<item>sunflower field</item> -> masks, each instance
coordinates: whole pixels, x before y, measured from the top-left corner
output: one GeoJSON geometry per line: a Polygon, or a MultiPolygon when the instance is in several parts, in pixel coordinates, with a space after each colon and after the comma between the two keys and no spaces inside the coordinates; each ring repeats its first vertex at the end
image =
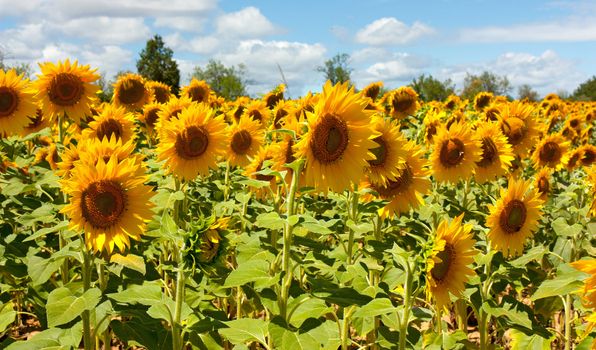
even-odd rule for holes
{"type": "Polygon", "coordinates": [[[595,199],[596,171],[596,103],[565,101],[552,93],[539,102],[519,101],[481,92],[471,101],[452,95],[445,101],[422,102],[409,86],[387,91],[380,81],[358,91],[348,84],[325,84],[319,92],[288,100],[283,84],[260,98],[243,97],[231,102],[216,95],[204,81],[193,80],[175,97],[168,86],[131,73],[118,78],[111,103],[99,103],[96,69],[67,60],[40,64],[41,72],[31,82],[12,70],[0,72],[0,349],[289,349],[596,349],[596,298],[595,199]]]}

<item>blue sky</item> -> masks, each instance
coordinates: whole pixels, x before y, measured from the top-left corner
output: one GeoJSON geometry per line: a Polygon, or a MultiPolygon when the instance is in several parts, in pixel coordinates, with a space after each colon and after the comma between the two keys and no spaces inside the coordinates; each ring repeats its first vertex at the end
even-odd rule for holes
{"type": "Polygon", "coordinates": [[[110,80],[118,70],[133,70],[140,51],[153,34],[160,34],[173,50],[185,84],[194,66],[203,66],[211,57],[229,65],[245,64],[250,82],[249,92],[255,96],[264,93],[282,81],[277,65],[282,68],[293,98],[310,90],[319,90],[324,81],[315,68],[337,53],[349,53],[353,80],[358,87],[381,79],[389,88],[404,85],[420,74],[431,74],[440,79],[451,79],[460,89],[465,76],[487,70],[508,77],[514,87],[528,83],[542,94],[563,90],[571,92],[578,84],[596,74],[596,1],[495,1],[473,0],[399,1],[379,0],[357,1],[297,1],[139,0],[0,0],[0,46],[9,62],[29,62],[55,61],[69,57],[96,68],[110,80]]]}

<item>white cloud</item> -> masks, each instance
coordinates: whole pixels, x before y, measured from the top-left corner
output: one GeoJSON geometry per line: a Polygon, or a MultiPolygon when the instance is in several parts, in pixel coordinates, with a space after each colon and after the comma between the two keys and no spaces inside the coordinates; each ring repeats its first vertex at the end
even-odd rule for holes
{"type": "Polygon", "coordinates": [[[0,7],[3,11],[0,11],[0,18],[7,16],[20,16],[26,13],[33,11],[39,8],[42,4],[44,0],[13,1],[15,0],[0,0],[0,7]]]}
{"type": "Polygon", "coordinates": [[[104,16],[95,17],[75,19],[60,23],[53,23],[52,25],[56,31],[60,31],[65,35],[73,37],[85,38],[100,44],[124,44],[133,42],[146,40],[150,37],[151,31],[144,23],[144,19],[139,17],[131,18],[116,18],[104,16]]]}
{"type": "Polygon", "coordinates": [[[554,50],[546,50],[542,54],[534,55],[529,53],[515,52],[508,52],[501,55],[489,62],[449,67],[442,70],[439,75],[445,78],[451,78],[457,85],[461,87],[466,74],[478,74],[486,70],[499,75],[505,75],[513,86],[518,86],[524,84],[528,84],[539,91],[542,95],[562,89],[571,90],[577,86],[586,77],[576,68],[576,62],[560,57],[554,50]]]}
{"type": "Polygon", "coordinates": [[[571,42],[596,41],[596,17],[591,18],[569,18],[563,22],[521,24],[507,27],[499,27],[495,26],[476,28],[466,28],[461,30],[460,35],[460,40],[464,42],[481,43],[508,42],[571,42]]]}
{"type": "Polygon", "coordinates": [[[219,54],[215,57],[227,65],[233,65],[244,64],[247,68],[248,77],[250,81],[249,92],[254,94],[265,92],[282,82],[281,76],[277,65],[280,66],[287,81],[291,92],[295,96],[302,93],[305,86],[321,80],[315,69],[325,60],[324,56],[327,49],[321,44],[310,44],[297,42],[279,41],[245,40],[241,42],[234,52],[219,54]]]}
{"type": "Polygon", "coordinates": [[[431,64],[431,60],[426,58],[406,53],[392,53],[384,49],[376,49],[370,48],[355,52],[354,55],[356,62],[360,62],[365,67],[354,72],[353,77],[358,86],[364,86],[374,81],[384,81],[386,85],[390,86],[395,85],[402,85],[409,82],[417,76],[430,68],[431,64]]]}
{"type": "Polygon", "coordinates": [[[406,44],[425,36],[433,35],[436,31],[431,27],[423,23],[416,21],[409,27],[404,23],[393,17],[385,17],[374,21],[357,32],[355,39],[359,43],[377,46],[406,44]]]}
{"type": "Polygon", "coordinates": [[[223,36],[230,37],[255,38],[275,34],[278,30],[266,17],[261,14],[260,10],[254,7],[248,7],[239,11],[222,15],[216,21],[216,29],[219,34],[223,36]]]}
{"type": "Polygon", "coordinates": [[[188,32],[200,32],[203,30],[205,23],[205,19],[199,16],[170,16],[166,17],[159,17],[155,19],[154,24],[157,27],[161,27],[170,28],[181,31],[188,32]]]}

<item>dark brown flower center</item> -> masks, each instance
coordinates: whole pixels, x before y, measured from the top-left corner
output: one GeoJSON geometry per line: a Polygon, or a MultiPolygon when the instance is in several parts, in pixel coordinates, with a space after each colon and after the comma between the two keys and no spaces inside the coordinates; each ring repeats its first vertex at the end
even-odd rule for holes
{"type": "Polygon", "coordinates": [[[272,180],[276,177],[273,175],[267,175],[259,174],[258,172],[262,170],[263,170],[263,163],[272,158],[265,158],[264,160],[260,162],[256,169],[257,174],[255,174],[255,178],[260,181],[267,181],[267,182],[272,180]]]}
{"type": "Polygon", "coordinates": [[[195,102],[206,102],[208,99],[208,90],[201,86],[192,86],[188,91],[188,95],[191,100],[195,102]]]}
{"type": "Polygon", "coordinates": [[[199,157],[207,150],[209,143],[209,139],[207,131],[202,127],[193,125],[185,129],[180,133],[177,136],[175,144],[175,148],[177,155],[184,159],[189,160],[199,157]]]}
{"type": "Polygon", "coordinates": [[[429,125],[428,125],[426,129],[426,138],[428,142],[432,141],[437,132],[437,128],[435,124],[434,123],[429,125]]]}
{"type": "Polygon", "coordinates": [[[415,104],[415,100],[409,95],[402,95],[395,97],[392,103],[394,110],[398,111],[399,112],[407,112],[411,109],[412,109],[415,104]]]}
{"type": "Polygon", "coordinates": [[[488,106],[491,100],[491,97],[486,95],[481,95],[483,96],[479,96],[476,100],[475,106],[477,110],[481,110],[488,106]]]}
{"type": "Polygon", "coordinates": [[[512,117],[504,121],[501,128],[508,140],[511,145],[515,146],[522,142],[527,132],[527,127],[523,120],[516,117],[512,117]]]}
{"type": "Polygon", "coordinates": [[[126,193],[120,184],[113,180],[102,180],[92,183],[83,191],[81,201],[81,209],[82,215],[86,221],[90,223],[95,228],[106,229],[116,224],[126,209],[126,205],[127,197],[126,193]]]}
{"type": "Polygon", "coordinates": [[[543,176],[539,178],[537,182],[538,192],[542,194],[548,194],[550,187],[550,185],[547,177],[543,176]]]}
{"type": "Polygon", "coordinates": [[[371,152],[375,155],[375,159],[373,160],[368,160],[368,162],[371,166],[375,167],[376,166],[381,166],[385,163],[387,156],[388,151],[387,144],[383,138],[381,137],[383,136],[379,136],[372,140],[380,146],[375,148],[371,149],[371,152]]]}
{"type": "Polygon", "coordinates": [[[119,99],[122,104],[129,105],[136,104],[142,101],[146,93],[145,86],[141,80],[135,79],[128,79],[121,84],[118,95],[119,95],[119,99]]]}
{"type": "Polygon", "coordinates": [[[72,106],[79,103],[84,93],[84,83],[77,75],[70,73],[58,73],[51,81],[49,85],[48,95],[51,102],[56,105],[63,107],[72,106]]]}
{"type": "Polygon", "coordinates": [[[498,158],[498,151],[496,145],[492,139],[488,137],[484,137],[481,139],[482,145],[482,151],[483,151],[481,160],[476,164],[480,167],[484,168],[489,166],[495,162],[498,158]]]}
{"type": "Polygon", "coordinates": [[[310,144],[314,156],[320,163],[331,163],[341,158],[348,145],[348,130],[346,122],[333,115],[326,114],[314,129],[312,138],[310,144]]]}
{"type": "Polygon", "coordinates": [[[365,96],[369,97],[370,98],[374,101],[377,98],[380,91],[380,86],[378,85],[373,85],[366,89],[365,92],[365,96]]]}
{"type": "Polygon", "coordinates": [[[234,119],[238,121],[244,112],[245,108],[244,106],[240,105],[239,105],[235,111],[234,114],[234,119]]]}
{"type": "Polygon", "coordinates": [[[448,168],[454,167],[461,163],[464,157],[465,152],[465,147],[462,141],[456,138],[452,138],[448,140],[445,140],[441,146],[439,158],[442,165],[448,168]]]}
{"type": "Polygon", "coordinates": [[[456,258],[456,252],[454,248],[450,243],[446,243],[443,251],[438,252],[436,256],[442,261],[436,262],[430,272],[433,279],[440,283],[444,281],[449,274],[451,265],[452,265],[456,258]]]}
{"type": "Polygon", "coordinates": [[[19,97],[15,90],[5,86],[1,86],[0,89],[0,118],[7,117],[13,114],[18,108],[19,101],[19,97]]]}
{"type": "Polygon", "coordinates": [[[145,112],[145,122],[148,128],[154,128],[156,121],[157,123],[158,117],[158,113],[160,110],[159,106],[154,108],[152,108],[145,112]]]}
{"type": "Polygon", "coordinates": [[[294,155],[293,150],[294,140],[291,138],[290,138],[287,143],[286,149],[285,152],[285,164],[289,164],[295,161],[296,159],[294,155]]]}
{"type": "Polygon", "coordinates": [[[589,165],[590,165],[595,161],[596,157],[596,153],[591,149],[585,149],[583,153],[583,157],[581,159],[581,163],[586,166],[589,165]]]}
{"type": "Polygon", "coordinates": [[[109,140],[113,134],[117,139],[121,139],[123,133],[122,126],[117,120],[113,119],[108,119],[99,124],[96,130],[97,139],[101,140],[105,137],[109,140]]]}
{"type": "Polygon", "coordinates": [[[30,123],[28,124],[26,128],[29,129],[34,129],[41,125],[43,120],[43,114],[42,110],[38,108],[36,111],[36,112],[35,116],[29,116],[30,123]]]}
{"type": "Polygon", "coordinates": [[[269,109],[272,109],[279,101],[283,99],[283,92],[277,92],[279,93],[274,93],[267,96],[266,100],[266,104],[269,109]]]}
{"type": "Polygon", "coordinates": [[[409,188],[412,183],[414,178],[413,173],[409,165],[406,163],[404,167],[399,171],[399,176],[392,180],[388,180],[385,185],[373,185],[373,188],[378,192],[381,197],[386,198],[390,198],[400,194],[404,192],[409,188]]]}
{"type": "Polygon", "coordinates": [[[252,138],[250,134],[247,130],[240,130],[232,135],[231,147],[234,153],[241,155],[246,154],[250,147],[252,143],[252,138]]]}
{"type": "Polygon", "coordinates": [[[250,114],[248,114],[251,119],[257,121],[262,122],[263,117],[259,110],[253,110],[248,113],[250,114]]]}
{"type": "Polygon", "coordinates": [[[545,143],[539,151],[539,157],[542,162],[551,163],[558,162],[561,157],[561,150],[559,146],[556,142],[548,141],[550,142],[545,143]]]}
{"type": "Polygon", "coordinates": [[[274,119],[274,127],[275,129],[279,129],[283,126],[282,123],[282,122],[284,119],[288,114],[288,112],[284,109],[278,109],[276,113],[274,119]]]}
{"type": "Polygon", "coordinates": [[[500,226],[503,231],[508,234],[513,234],[519,232],[525,223],[527,214],[527,210],[524,203],[518,199],[514,199],[506,204],[505,208],[501,211],[499,219],[500,226]]]}
{"type": "Polygon", "coordinates": [[[153,89],[154,97],[155,97],[155,101],[162,104],[168,102],[170,97],[170,92],[165,88],[161,86],[155,86],[151,89],[153,89]]]}

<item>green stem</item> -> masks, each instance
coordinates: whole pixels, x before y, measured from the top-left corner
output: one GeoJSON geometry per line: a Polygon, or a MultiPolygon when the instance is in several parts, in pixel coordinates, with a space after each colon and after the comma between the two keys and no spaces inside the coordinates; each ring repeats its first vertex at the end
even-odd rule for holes
{"type": "Polygon", "coordinates": [[[295,171],[292,172],[292,178],[290,188],[288,193],[287,206],[286,221],[284,225],[283,238],[282,265],[283,277],[279,302],[280,310],[280,316],[289,322],[287,308],[289,292],[293,277],[293,270],[291,266],[291,259],[290,255],[291,251],[292,237],[294,227],[290,221],[295,212],[295,198],[298,184],[303,162],[301,162],[295,171]]]}
{"type": "Polygon", "coordinates": [[[226,166],[224,182],[224,201],[227,201],[229,196],[230,178],[230,166],[229,161],[226,161],[226,166]]]}
{"type": "Polygon", "coordinates": [[[464,185],[464,193],[463,197],[462,206],[465,212],[467,212],[469,211],[468,206],[468,196],[470,189],[470,178],[467,178],[464,185]]]}
{"type": "MultiPolygon", "coordinates": [[[[356,224],[357,223],[358,209],[358,194],[356,184],[354,190],[350,194],[348,204],[348,215],[351,220],[356,224]]],[[[347,260],[349,266],[353,263],[353,257],[354,235],[354,230],[350,229],[349,230],[348,242],[347,253],[347,260]]]]}
{"type": "Polygon", "coordinates": [[[242,316],[242,298],[243,294],[241,286],[239,286],[237,287],[236,296],[236,309],[237,307],[236,315],[236,319],[240,319],[242,316]]]}
{"type": "Polygon", "coordinates": [[[175,303],[174,318],[172,324],[172,332],[173,350],[179,350],[183,348],[183,337],[181,323],[181,312],[184,299],[185,295],[185,281],[184,264],[182,260],[182,253],[180,249],[176,251],[178,267],[176,282],[175,299],[175,303]]]}
{"type": "Polygon", "coordinates": [[[564,350],[571,350],[571,304],[572,302],[570,293],[565,298],[561,297],[563,301],[564,307],[564,323],[565,331],[564,329],[565,339],[565,343],[564,350]]]}
{"type": "Polygon", "coordinates": [[[405,261],[406,275],[404,289],[404,309],[403,316],[400,322],[399,341],[399,349],[402,350],[406,349],[407,329],[408,325],[412,299],[411,296],[412,292],[412,288],[413,278],[411,269],[409,261],[405,261]]]}
{"type": "Polygon", "coordinates": [[[354,306],[351,306],[344,308],[344,317],[342,321],[341,332],[340,336],[341,340],[341,349],[343,350],[347,350],[349,349],[350,337],[350,321],[351,315],[354,310],[354,306]]]}
{"type": "Polygon", "coordinates": [[[480,335],[480,350],[484,350],[488,349],[487,345],[488,337],[488,316],[485,311],[480,310],[480,318],[478,326],[479,331],[480,335]]]}
{"type": "MultiPolygon", "coordinates": [[[[83,264],[82,269],[83,289],[83,293],[90,289],[91,283],[91,275],[92,257],[90,253],[84,245],[83,252],[83,264]]],[[[92,331],[90,321],[90,312],[91,311],[87,310],[82,313],[83,326],[83,330],[84,350],[93,350],[95,346],[92,335],[92,331]]]]}
{"type": "Polygon", "coordinates": [[[466,334],[467,334],[467,306],[464,300],[462,299],[458,299],[455,303],[455,313],[456,313],[458,329],[462,331],[466,334]]]}

